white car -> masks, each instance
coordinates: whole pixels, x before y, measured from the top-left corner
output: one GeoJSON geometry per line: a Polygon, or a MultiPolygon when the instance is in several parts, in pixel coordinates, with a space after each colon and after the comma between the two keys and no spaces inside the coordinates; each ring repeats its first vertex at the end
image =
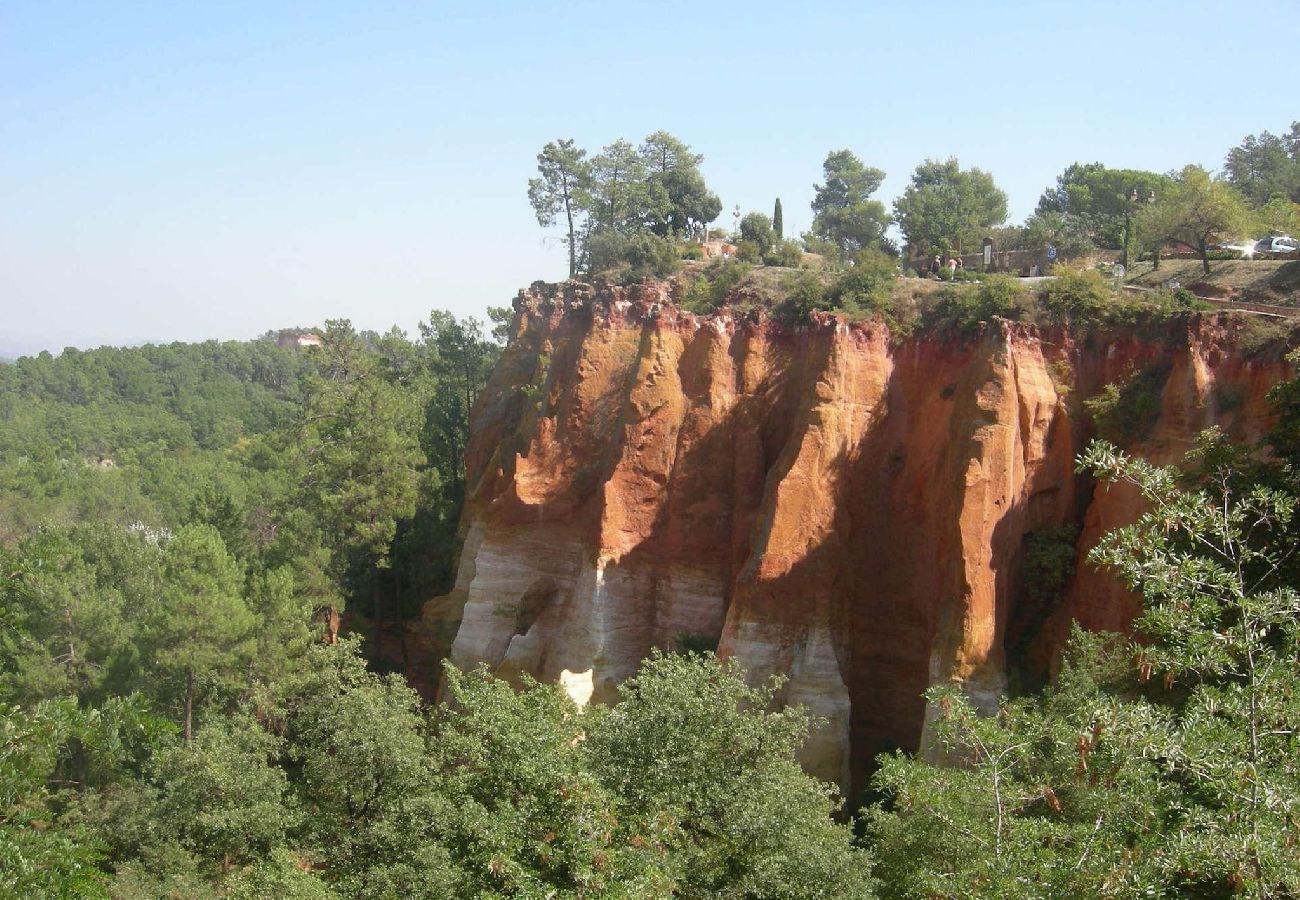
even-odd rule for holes
{"type": "Polygon", "coordinates": [[[1300,246],[1295,239],[1288,236],[1274,236],[1258,240],[1254,247],[1254,252],[1259,253],[1269,252],[1274,253],[1290,253],[1300,251],[1300,246]]]}

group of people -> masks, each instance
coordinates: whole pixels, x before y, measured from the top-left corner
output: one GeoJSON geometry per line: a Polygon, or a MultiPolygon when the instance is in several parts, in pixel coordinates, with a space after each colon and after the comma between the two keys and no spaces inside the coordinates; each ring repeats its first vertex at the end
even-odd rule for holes
{"type": "Polygon", "coordinates": [[[936,254],[931,261],[929,271],[931,276],[938,278],[942,267],[946,266],[950,274],[950,277],[958,271],[964,271],[963,261],[958,257],[949,257],[945,264],[942,260],[940,255],[936,254]]]}

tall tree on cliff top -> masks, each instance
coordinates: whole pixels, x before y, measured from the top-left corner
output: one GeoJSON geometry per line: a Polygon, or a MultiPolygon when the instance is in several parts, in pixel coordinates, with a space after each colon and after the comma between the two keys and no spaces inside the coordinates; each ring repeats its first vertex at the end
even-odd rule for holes
{"type": "Polygon", "coordinates": [[[1145,205],[1152,191],[1158,196],[1164,193],[1171,181],[1167,176],[1143,170],[1111,169],[1100,163],[1073,163],[1058,176],[1055,185],[1043,192],[1034,215],[1048,222],[1054,212],[1062,217],[1061,230],[1070,234],[1084,233],[1096,247],[1119,248],[1123,245],[1126,216],[1130,217],[1145,205]]]}
{"type": "Polygon", "coordinates": [[[783,212],[780,197],[775,199],[772,221],[773,230],[778,242],[784,239],[783,228],[783,212]]]}
{"type": "Polygon", "coordinates": [[[652,215],[663,214],[667,199],[661,195],[659,208],[651,210],[652,192],[646,160],[631,143],[621,139],[603,148],[592,160],[591,217],[596,227],[608,229],[625,234],[635,233],[646,228],[652,215]]]}
{"type": "Polygon", "coordinates": [[[577,272],[578,242],[578,219],[588,202],[591,173],[585,150],[576,147],[570,138],[547,143],[537,158],[540,177],[529,179],[528,196],[540,225],[547,228],[554,225],[560,212],[564,214],[566,226],[566,242],[569,258],[569,276],[573,277],[577,272]]]}
{"type": "Polygon", "coordinates": [[[652,232],[661,236],[685,236],[716,219],[722,208],[720,199],[709,190],[699,169],[703,156],[692,152],[687,145],[666,131],[658,131],[646,137],[639,150],[648,173],[648,183],[646,219],[652,232]]]}
{"type": "Polygon", "coordinates": [[[883,245],[885,230],[890,220],[884,204],[870,198],[883,182],[885,174],[882,170],[866,166],[849,149],[829,153],[823,165],[825,184],[815,185],[815,196],[811,205],[814,216],[811,230],[814,235],[834,245],[842,256],[848,257],[867,247],[883,245]]]}
{"type": "Polygon", "coordinates": [[[1138,216],[1138,227],[1144,236],[1143,242],[1150,245],[1165,241],[1178,242],[1194,248],[1200,257],[1204,273],[1210,273],[1209,246],[1215,238],[1236,237],[1250,226],[1250,213],[1240,196],[1228,182],[1213,178],[1201,167],[1189,164],[1179,173],[1165,192],[1138,216]]]}
{"type": "Polygon", "coordinates": [[[995,185],[992,175],[977,168],[962,169],[955,157],[944,161],[929,159],[917,166],[905,191],[894,203],[895,216],[910,249],[915,253],[929,254],[934,247],[944,251],[978,245],[983,230],[1003,223],[1007,217],[1007,196],[995,185]]]}
{"type": "Polygon", "coordinates": [[[1300,203],[1300,122],[1293,122],[1289,131],[1280,137],[1265,130],[1258,135],[1248,135],[1241,144],[1229,150],[1223,168],[1228,181],[1235,187],[1255,206],[1260,206],[1278,197],[1284,198],[1293,203],[1300,203]]]}

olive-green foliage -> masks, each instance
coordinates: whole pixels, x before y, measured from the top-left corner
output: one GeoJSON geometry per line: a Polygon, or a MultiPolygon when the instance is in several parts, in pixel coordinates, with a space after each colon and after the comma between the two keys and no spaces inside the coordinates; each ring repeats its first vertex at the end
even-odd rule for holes
{"type": "Polygon", "coordinates": [[[753,241],[741,240],[736,245],[736,259],[747,264],[759,264],[762,260],[762,252],[759,245],[753,241]]]}
{"type": "Polygon", "coordinates": [[[1115,729],[1139,727],[1115,715],[1110,695],[1124,660],[1112,641],[1076,631],[1066,653],[1059,679],[1042,697],[1004,702],[995,716],[979,716],[967,698],[952,688],[931,689],[926,696],[935,714],[935,749],[952,763],[941,768],[901,755],[883,756],[873,782],[884,802],[870,812],[869,835],[878,857],[883,897],[907,898],[1137,896],[1154,878],[1148,856],[1131,857],[1130,846],[1159,827],[1159,810],[1150,780],[1154,766],[1137,754],[1128,734],[1120,738],[1115,729]]]}
{"type": "Polygon", "coordinates": [[[1249,135],[1238,145],[1230,149],[1225,160],[1224,171],[1227,178],[1252,204],[1263,205],[1278,198],[1300,205],[1300,122],[1293,121],[1288,132],[1277,136],[1265,130],[1257,135],[1249,135]]]}
{"type": "Polygon", "coordinates": [[[739,233],[742,242],[748,242],[754,245],[760,257],[766,255],[777,242],[778,238],[774,230],[772,220],[764,214],[757,212],[747,213],[739,222],[739,233]]]}
{"type": "Polygon", "coordinates": [[[792,268],[799,268],[803,262],[803,251],[798,241],[789,240],[779,240],[765,256],[764,261],[765,265],[792,268]]]}
{"type": "Polygon", "coordinates": [[[627,234],[611,229],[603,229],[596,232],[587,240],[588,268],[594,273],[606,274],[624,283],[632,283],[646,279],[667,277],[681,267],[677,240],[646,233],[627,234]]]}
{"type": "Polygon", "coordinates": [[[1107,309],[1114,304],[1115,295],[1111,286],[1103,275],[1097,270],[1074,270],[1066,269],[1057,272],[1055,278],[1047,284],[1043,291],[1041,305],[1048,319],[1055,322],[1068,322],[1078,325],[1094,324],[1102,320],[1107,309]]]}
{"type": "Polygon", "coordinates": [[[797,323],[806,321],[814,311],[828,311],[834,308],[834,304],[827,294],[827,289],[821,274],[808,270],[801,270],[790,277],[782,284],[783,298],[772,310],[772,317],[778,321],[797,323]]]}
{"type": "Polygon", "coordinates": [[[815,213],[810,235],[816,242],[816,252],[824,251],[843,259],[851,258],[857,252],[870,248],[880,248],[886,244],[885,231],[891,220],[883,203],[871,198],[886,177],[883,171],[866,165],[848,149],[829,152],[823,164],[824,184],[816,185],[811,208],[815,213]]]}
{"type": "Polygon", "coordinates": [[[977,247],[985,229],[1002,224],[1007,219],[1007,196],[995,185],[992,175],[977,168],[961,169],[955,157],[944,161],[928,159],[916,167],[904,192],[894,202],[894,217],[905,237],[909,247],[926,252],[933,246],[946,247],[951,242],[959,242],[966,248],[977,247]]]}
{"type": "Polygon", "coordinates": [[[717,310],[725,304],[729,295],[739,284],[750,270],[750,265],[734,259],[718,259],[713,261],[701,272],[685,283],[681,303],[682,308],[700,314],[706,314],[717,310]]]}
{"type": "Polygon", "coordinates": [[[103,855],[102,843],[92,830],[76,822],[64,827],[50,827],[60,804],[51,783],[68,742],[86,737],[90,723],[72,700],[40,702],[30,709],[0,703],[0,892],[5,896],[103,896],[103,873],[96,867],[103,855]]]}
{"type": "Polygon", "coordinates": [[[929,691],[937,745],[952,765],[940,768],[901,756],[884,757],[874,783],[886,802],[871,813],[871,829],[886,897],[1291,896],[1300,888],[1300,765],[1292,742],[1300,723],[1294,661],[1300,648],[1292,553],[1296,495],[1241,478],[1240,454],[1223,453],[1211,436],[1187,462],[1199,473],[1197,486],[1185,490],[1178,472],[1125,456],[1108,444],[1092,443],[1079,462],[1103,481],[1126,483],[1139,492],[1148,510],[1133,524],[1106,535],[1089,556],[1143,595],[1145,610],[1137,625],[1141,639],[1074,633],[1057,682],[1043,696],[1003,703],[995,716],[978,716],[968,700],[952,687],[929,691]]]}
{"type": "Polygon", "coordinates": [[[931,322],[937,326],[950,328],[967,334],[996,317],[1012,319],[1020,318],[1026,313],[1027,297],[1015,279],[1007,276],[993,275],[984,277],[980,284],[971,286],[954,286],[942,292],[930,318],[931,322]]]}
{"type": "Polygon", "coordinates": [[[1161,406],[1161,396],[1169,371],[1168,366],[1156,364],[1133,372],[1120,381],[1108,383],[1099,394],[1082,402],[1102,437],[1128,445],[1141,440],[1148,435],[1158,419],[1161,406]]]}
{"type": "Polygon", "coordinates": [[[353,640],[313,648],[303,677],[289,684],[285,713],[288,745],[285,752],[299,773],[294,788],[307,814],[300,837],[302,846],[327,865],[327,881],[346,897],[392,896],[437,897],[455,895],[456,876],[434,830],[446,813],[443,800],[433,791],[433,766],[425,747],[427,732],[418,697],[398,675],[379,676],[367,670],[353,640]]]}
{"type": "Polygon", "coordinates": [[[1073,574],[1077,552],[1076,545],[1079,530],[1073,525],[1063,524],[1028,531],[1024,538],[1024,590],[1027,598],[1039,603],[1051,603],[1056,600],[1073,574]]]}
{"type": "Polygon", "coordinates": [[[664,893],[670,883],[662,855],[665,846],[649,826],[637,841],[638,823],[616,817],[614,799],[585,763],[584,735],[592,726],[560,688],[526,680],[521,693],[482,670],[462,674],[447,668],[448,705],[440,709],[436,736],[431,744],[440,792],[450,805],[440,828],[445,843],[464,874],[467,895],[545,896],[558,891],[567,896],[652,896],[664,893]]]}
{"type": "Polygon", "coordinates": [[[150,765],[150,780],[159,787],[151,816],[159,831],[198,857],[207,859],[213,866],[233,862],[244,864],[257,862],[285,843],[287,831],[296,824],[296,813],[286,802],[288,780],[285,771],[271,763],[283,742],[245,713],[214,718],[202,726],[191,742],[169,745],[155,755],[150,765]]]}
{"type": "Polygon", "coordinates": [[[907,326],[895,305],[893,293],[896,265],[893,259],[875,247],[858,252],[851,261],[852,265],[840,271],[834,279],[828,281],[824,274],[818,271],[804,270],[787,277],[782,286],[783,297],[772,309],[771,315],[777,320],[792,323],[807,321],[814,311],[841,313],[853,318],[881,318],[895,331],[905,331],[907,326]]]}
{"type": "Polygon", "coordinates": [[[851,830],[831,818],[840,805],[832,790],[804,773],[794,758],[811,725],[800,708],[772,711],[779,681],[749,688],[735,663],[719,664],[711,655],[654,653],[635,676],[619,685],[619,704],[596,711],[582,747],[599,782],[614,796],[617,819],[667,851],[666,866],[683,897],[853,898],[873,895],[868,855],[854,848],[851,830]]]}
{"type": "Polygon", "coordinates": [[[173,527],[185,522],[196,495],[214,483],[227,486],[237,504],[260,487],[237,476],[238,463],[225,454],[226,449],[289,423],[300,406],[300,380],[310,364],[307,355],[266,342],[214,342],[86,351],[68,350],[56,357],[45,353],[0,366],[0,518],[0,539],[29,533],[41,522],[110,521],[125,524],[138,520],[173,527]]]}

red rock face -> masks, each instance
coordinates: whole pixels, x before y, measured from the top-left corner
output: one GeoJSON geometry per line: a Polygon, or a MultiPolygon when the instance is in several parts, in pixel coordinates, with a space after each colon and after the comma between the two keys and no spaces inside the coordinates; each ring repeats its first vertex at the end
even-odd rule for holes
{"type": "Polygon", "coordinates": [[[1081,559],[1099,534],[1136,516],[1137,498],[1121,490],[1097,491],[1073,461],[1091,432],[1078,403],[1135,368],[1157,365],[1168,371],[1159,419],[1139,451],[1161,462],[1179,459],[1201,429],[1217,423],[1239,438],[1256,439],[1268,425],[1267,388],[1287,374],[1281,362],[1251,362],[1233,348],[1233,323],[1211,317],[1080,341],[1007,323],[991,324],[978,337],[891,341],[885,326],[823,319],[800,328],[683,313],[672,304],[667,284],[601,290],[572,285],[521,293],[515,334],[476,410],[467,461],[471,492],[463,523],[465,540],[456,587],[436,613],[455,634],[451,659],[461,667],[485,661],[503,674],[562,681],[578,700],[607,700],[653,647],[672,647],[681,640],[712,641],[756,675],[785,674],[784,701],[802,703],[827,721],[805,748],[805,765],[848,790],[860,790],[876,753],[926,746],[925,688],[952,680],[988,709],[1007,685],[1008,664],[1045,671],[1076,618],[1089,628],[1127,628],[1137,611],[1136,599],[1081,559]],[[1079,574],[1054,609],[1033,609],[1023,597],[1021,572],[1025,533],[1062,522],[1081,523],[1079,574]],[[1236,404],[1225,414],[1215,396],[1230,393],[1236,404]]]}

